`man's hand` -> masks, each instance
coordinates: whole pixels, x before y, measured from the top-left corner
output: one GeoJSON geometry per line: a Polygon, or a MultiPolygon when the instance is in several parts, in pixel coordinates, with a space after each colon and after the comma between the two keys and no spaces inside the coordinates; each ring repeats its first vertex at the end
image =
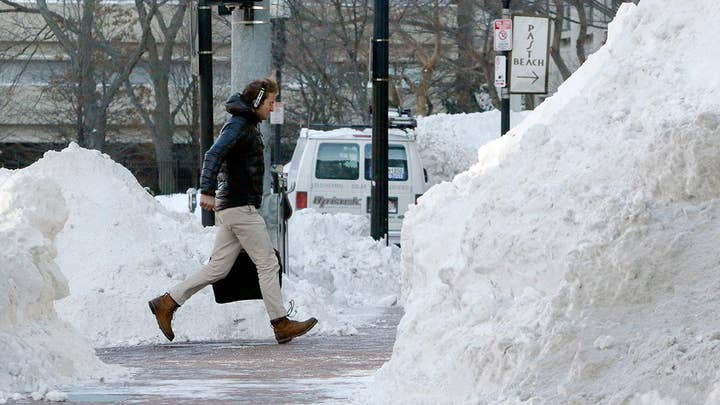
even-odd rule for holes
{"type": "Polygon", "coordinates": [[[216,197],[208,195],[202,194],[201,193],[200,200],[200,204],[201,208],[202,208],[209,211],[213,211],[215,208],[216,203],[215,198],[216,197]]]}

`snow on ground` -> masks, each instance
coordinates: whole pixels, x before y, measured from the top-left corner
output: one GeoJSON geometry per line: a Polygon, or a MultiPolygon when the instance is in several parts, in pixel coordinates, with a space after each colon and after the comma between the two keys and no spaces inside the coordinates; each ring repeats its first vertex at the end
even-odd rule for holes
{"type": "MultiPolygon", "coordinates": [[[[34,366],[38,353],[27,351],[0,351],[0,392],[27,392],[35,386],[52,386],[61,376],[70,375],[62,367],[71,368],[82,376],[80,366],[95,361],[92,347],[165,342],[146,303],[201,267],[210,254],[214,238],[214,228],[204,229],[194,214],[173,212],[146,193],[129,171],[103,154],[72,144],[61,152],[47,152],[44,157],[25,169],[0,172],[0,180],[5,186],[1,195],[9,220],[1,223],[11,243],[2,247],[23,262],[0,268],[2,283],[0,289],[12,288],[11,301],[2,312],[0,335],[11,342],[22,341],[29,334],[38,342],[52,342],[47,349],[59,363],[69,358],[79,363],[77,367],[67,361],[57,368],[43,369],[34,366]],[[18,366],[5,366],[10,360],[32,366],[21,372],[18,366]],[[31,322],[24,329],[16,327],[18,315],[31,322]],[[2,380],[18,375],[28,380],[28,384],[2,380]],[[21,217],[19,213],[32,212],[48,225],[33,217],[21,217]],[[49,240],[40,245],[39,233],[49,240]],[[50,248],[53,235],[57,254],[50,248]]],[[[387,247],[367,236],[368,220],[364,217],[340,216],[336,218],[310,212],[296,214],[291,220],[308,229],[298,229],[298,235],[311,234],[316,228],[335,233],[309,239],[290,235],[291,243],[295,244],[288,274],[283,279],[284,300],[294,300],[298,318],[317,316],[321,323],[311,334],[352,334],[367,318],[351,316],[358,306],[380,308],[394,305],[399,291],[400,251],[395,247],[387,247]],[[358,262],[347,259],[349,251],[362,257],[358,262]],[[341,294],[346,288],[352,288],[352,294],[341,294]],[[342,250],[337,243],[338,238],[345,242],[342,250]]],[[[208,286],[177,311],[173,325],[177,341],[246,338],[273,338],[269,320],[261,301],[216,305],[212,297],[212,289],[208,286]]]]}
{"type": "Polygon", "coordinates": [[[61,191],[57,184],[47,177],[24,173],[12,176],[5,170],[0,175],[0,305],[0,404],[10,398],[21,399],[14,392],[28,392],[34,399],[62,400],[63,395],[50,389],[53,385],[60,384],[79,376],[89,377],[93,375],[110,372],[98,359],[88,341],[79,334],[66,322],[59,318],[53,306],[53,301],[68,296],[68,284],[54,260],[56,256],[55,241],[57,234],[64,226],[68,213],[61,191]]]}
{"type": "MultiPolygon", "coordinates": [[[[171,195],[158,195],[154,198],[163,205],[168,210],[176,212],[185,213],[189,212],[188,194],[173,194],[171,195]]],[[[195,213],[200,213],[200,208],[197,203],[199,202],[199,193],[196,192],[195,213]]]]}
{"type": "MultiPolygon", "coordinates": [[[[477,151],[480,146],[500,136],[501,120],[501,112],[496,110],[486,112],[463,114],[438,114],[425,117],[418,117],[418,125],[416,129],[416,136],[419,154],[428,173],[430,185],[452,180],[454,176],[469,169],[478,159],[477,151]]],[[[531,112],[523,111],[521,112],[511,112],[511,128],[520,123],[531,112]]]]}
{"type": "Polygon", "coordinates": [[[332,295],[332,302],[338,303],[337,307],[355,307],[390,306],[396,304],[399,297],[400,249],[393,245],[389,247],[370,238],[370,220],[365,216],[339,213],[335,214],[321,214],[309,208],[295,213],[289,224],[290,270],[294,273],[302,274],[304,281],[312,285],[333,287],[326,291],[332,295]]]}
{"type": "Polygon", "coordinates": [[[481,148],[478,163],[451,183],[441,183],[425,194],[406,217],[402,235],[404,314],[391,360],[377,373],[362,403],[425,404],[719,404],[720,386],[717,366],[720,362],[720,264],[717,253],[720,234],[720,76],[716,72],[720,57],[720,4],[713,0],[668,3],[657,0],[644,0],[637,6],[625,2],[611,26],[607,45],[597,52],[551,97],[506,136],[481,148]]]}

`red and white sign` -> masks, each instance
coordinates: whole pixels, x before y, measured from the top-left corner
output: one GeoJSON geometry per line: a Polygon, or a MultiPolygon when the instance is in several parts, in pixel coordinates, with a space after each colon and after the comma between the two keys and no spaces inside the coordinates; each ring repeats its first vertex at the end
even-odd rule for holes
{"type": "Polygon", "coordinates": [[[513,40],[512,35],[512,19],[496,19],[493,21],[494,37],[494,51],[508,51],[512,50],[512,44],[513,40]]]}

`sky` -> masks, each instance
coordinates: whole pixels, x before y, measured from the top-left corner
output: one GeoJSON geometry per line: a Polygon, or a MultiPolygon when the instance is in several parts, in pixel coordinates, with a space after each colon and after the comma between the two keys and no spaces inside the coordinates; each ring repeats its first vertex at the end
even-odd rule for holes
{"type": "MultiPolygon", "coordinates": [[[[639,405],[720,404],[719,361],[720,271],[716,252],[720,234],[720,75],[715,74],[720,58],[720,5],[714,1],[670,2],[644,0],[638,5],[624,4],[609,29],[608,40],[560,89],[532,112],[515,115],[512,132],[498,140],[499,113],[430,116],[419,120],[418,143],[434,185],[407,214],[402,231],[402,249],[371,240],[367,218],[300,211],[291,218],[289,273],[284,279],[284,299],[294,299],[299,318],[316,315],[322,321],[312,333],[327,336],[353,334],[369,314],[397,304],[405,308],[392,355],[357,399],[362,404],[574,404],[597,403],[639,405]]],[[[0,395],[0,402],[19,397],[62,399],[58,386],[83,379],[122,378],[123,370],[100,362],[92,350],[97,347],[163,343],[146,302],[199,268],[210,253],[214,230],[201,228],[195,215],[186,213],[182,197],[156,199],[147,194],[127,170],[100,153],[72,145],[60,152],[50,152],[28,169],[0,170],[0,345],[0,395]]],[[[175,316],[176,341],[272,337],[262,303],[215,305],[209,287],[192,298],[175,316]]]]}

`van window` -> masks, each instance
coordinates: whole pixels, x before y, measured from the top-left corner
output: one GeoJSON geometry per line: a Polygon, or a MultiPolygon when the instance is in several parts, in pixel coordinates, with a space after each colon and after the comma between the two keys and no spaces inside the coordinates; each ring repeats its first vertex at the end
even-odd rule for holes
{"type": "Polygon", "coordinates": [[[353,180],[359,179],[359,145],[352,143],[336,143],[324,142],[319,145],[315,173],[315,178],[320,179],[353,180]]]}
{"type": "MultiPolygon", "coordinates": [[[[407,154],[404,146],[390,143],[388,153],[388,181],[406,181],[408,178],[408,173],[407,154]]],[[[365,167],[365,180],[372,180],[372,144],[366,144],[364,153],[365,167]]]]}

